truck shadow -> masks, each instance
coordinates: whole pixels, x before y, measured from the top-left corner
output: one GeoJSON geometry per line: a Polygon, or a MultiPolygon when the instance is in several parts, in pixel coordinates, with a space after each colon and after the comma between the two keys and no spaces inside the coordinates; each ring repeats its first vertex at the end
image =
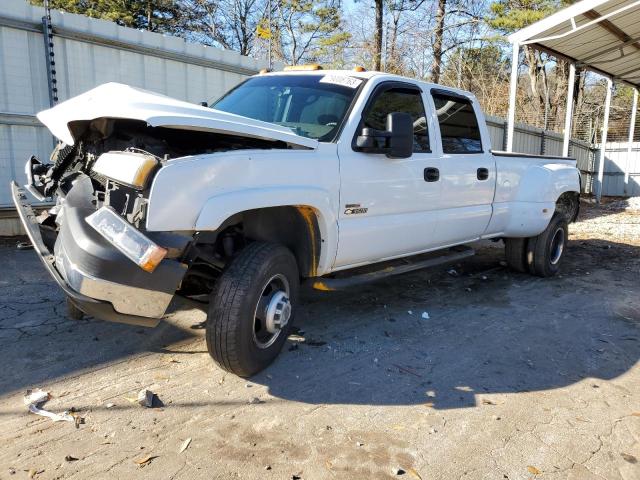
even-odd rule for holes
{"type": "Polygon", "coordinates": [[[423,404],[436,410],[498,404],[502,398],[488,395],[540,391],[565,387],[584,380],[597,389],[600,380],[614,379],[631,369],[640,357],[640,304],[638,279],[640,248],[611,242],[590,240],[574,242],[567,256],[562,275],[549,280],[510,272],[500,265],[502,249],[495,246],[483,247],[475,258],[447,273],[447,269],[398,277],[375,285],[332,294],[307,293],[303,314],[296,320],[306,342],[290,342],[275,364],[251,380],[267,386],[271,395],[284,399],[314,404],[404,405],[423,404]]]}
{"type": "Polygon", "coordinates": [[[47,382],[91,368],[100,368],[127,360],[136,353],[158,350],[164,346],[193,337],[194,333],[164,321],[154,329],[97,321],[91,319],[77,321],[66,319],[64,294],[49,276],[32,250],[16,250],[15,243],[0,247],[0,262],[3,267],[0,271],[0,360],[3,370],[0,380],[0,394],[41,386],[47,382]]]}
{"type": "MultiPolygon", "coordinates": [[[[377,284],[334,293],[305,291],[296,324],[301,333],[288,341],[276,363],[250,380],[268,387],[270,394],[280,399],[316,404],[398,405],[424,405],[441,410],[499,403],[503,394],[550,390],[585,381],[597,389],[600,381],[614,379],[631,369],[640,357],[640,287],[637,273],[640,269],[640,247],[599,240],[573,241],[560,276],[548,280],[511,272],[499,263],[503,259],[501,244],[482,244],[478,255],[463,264],[393,278],[377,284]]],[[[33,253],[3,248],[4,269],[0,274],[0,356],[4,370],[0,380],[0,394],[36,387],[63,377],[110,366],[149,352],[171,352],[174,343],[194,340],[193,349],[176,352],[203,355],[202,361],[213,368],[199,330],[174,321],[164,322],[153,330],[104,322],[65,320],[63,296],[47,276],[33,253]]]]}

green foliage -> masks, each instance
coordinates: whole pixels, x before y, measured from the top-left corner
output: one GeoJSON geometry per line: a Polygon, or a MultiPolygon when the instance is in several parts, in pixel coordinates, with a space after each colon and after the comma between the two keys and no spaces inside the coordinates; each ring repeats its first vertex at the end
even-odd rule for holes
{"type": "Polygon", "coordinates": [[[511,33],[527,26],[555,12],[560,6],[561,1],[553,0],[498,0],[491,3],[490,8],[490,16],[488,23],[490,26],[504,33],[511,33]]]}
{"type": "MultiPolygon", "coordinates": [[[[178,12],[178,8],[175,0],[49,0],[50,8],[62,10],[67,12],[85,15],[90,17],[113,21],[119,25],[123,26],[160,32],[171,31],[178,12]]],[[[42,6],[44,0],[29,0],[32,4],[42,6]]]]}
{"type": "Polygon", "coordinates": [[[272,37],[278,44],[278,52],[281,59],[288,63],[295,64],[313,61],[321,61],[338,56],[351,35],[342,28],[342,13],[339,1],[335,0],[279,0],[276,7],[277,15],[274,22],[272,37]]]}

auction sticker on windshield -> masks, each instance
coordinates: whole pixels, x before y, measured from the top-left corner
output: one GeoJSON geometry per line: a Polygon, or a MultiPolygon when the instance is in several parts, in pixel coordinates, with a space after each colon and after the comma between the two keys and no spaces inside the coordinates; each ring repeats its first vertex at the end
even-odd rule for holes
{"type": "Polygon", "coordinates": [[[339,75],[326,75],[318,82],[323,83],[328,83],[340,85],[348,87],[354,89],[358,87],[362,82],[362,80],[354,77],[339,75]]]}

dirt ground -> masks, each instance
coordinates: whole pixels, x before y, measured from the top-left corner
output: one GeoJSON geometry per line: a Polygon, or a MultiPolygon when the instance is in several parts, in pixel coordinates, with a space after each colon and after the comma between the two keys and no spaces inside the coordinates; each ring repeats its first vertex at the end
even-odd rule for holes
{"type": "Polygon", "coordinates": [[[63,297],[33,253],[5,244],[0,250],[0,479],[18,478],[253,479],[527,479],[640,479],[640,211],[624,201],[597,207],[584,204],[580,222],[571,226],[572,239],[560,277],[543,279],[510,272],[503,266],[501,243],[480,243],[477,256],[462,265],[408,275],[338,293],[306,292],[296,322],[304,342],[290,340],[275,365],[248,381],[223,372],[209,360],[203,336],[203,313],[184,304],[170,319],[154,329],[65,318],[63,297]],[[28,412],[22,398],[26,390],[41,387],[53,397],[44,407],[57,413],[73,408],[85,423],[55,422],[28,412]],[[145,409],[134,402],[143,387],[155,392],[164,406],[145,409]]]}

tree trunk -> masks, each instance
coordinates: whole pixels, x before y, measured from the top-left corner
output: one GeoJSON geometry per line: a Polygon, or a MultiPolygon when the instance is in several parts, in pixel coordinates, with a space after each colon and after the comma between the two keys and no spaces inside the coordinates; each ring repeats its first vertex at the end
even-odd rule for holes
{"type": "Polygon", "coordinates": [[[147,30],[150,31],[152,30],[152,20],[151,22],[152,14],[152,9],[151,0],[148,0],[147,3],[147,30]]]}
{"type": "Polygon", "coordinates": [[[434,83],[438,83],[440,79],[442,63],[442,50],[446,8],[446,0],[438,0],[438,5],[435,20],[436,18],[436,23],[434,32],[433,53],[433,59],[431,71],[431,81],[434,83]]]}
{"type": "Polygon", "coordinates": [[[382,42],[383,32],[383,9],[384,5],[383,0],[375,0],[375,21],[374,44],[374,70],[379,71],[381,70],[382,42]]]}

